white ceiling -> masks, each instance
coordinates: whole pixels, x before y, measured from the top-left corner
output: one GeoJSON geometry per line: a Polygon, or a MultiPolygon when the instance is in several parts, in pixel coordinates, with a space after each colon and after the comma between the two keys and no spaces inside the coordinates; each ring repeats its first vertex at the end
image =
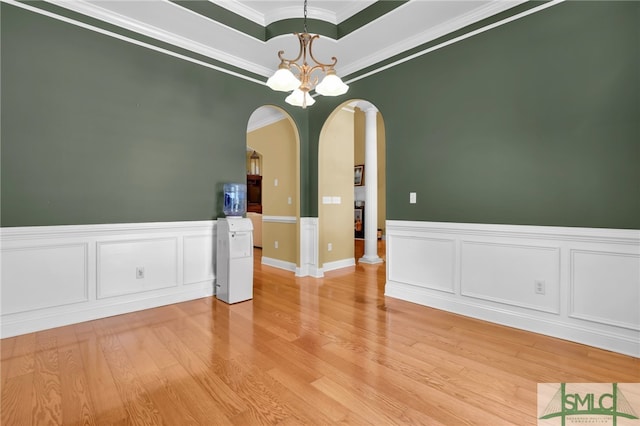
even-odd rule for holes
{"type": "MultiPolygon", "coordinates": [[[[214,2],[263,26],[279,20],[291,18],[299,18],[303,16],[303,1],[299,0],[256,0],[252,1],[234,0],[214,1],[214,2]]],[[[307,6],[308,18],[320,19],[334,24],[338,24],[374,3],[376,0],[355,0],[347,1],[343,0],[339,1],[333,0],[310,0],[307,6]]]]}
{"type": "MultiPolygon", "coordinates": [[[[297,39],[288,34],[273,38],[265,42],[166,0],[48,0],[49,2],[224,62],[265,77],[269,77],[278,66],[277,50],[285,50],[285,57],[295,57],[298,52],[297,39]]],[[[512,7],[526,0],[412,0],[337,40],[322,36],[314,46],[314,54],[320,60],[329,61],[332,56],[338,57],[337,75],[346,76],[380,61],[512,7]]],[[[303,18],[303,0],[209,0],[262,26],[287,18],[303,18]]],[[[321,19],[336,25],[376,2],[370,0],[308,0],[308,19],[321,19]]],[[[291,31],[303,31],[299,28],[291,31]]]]}

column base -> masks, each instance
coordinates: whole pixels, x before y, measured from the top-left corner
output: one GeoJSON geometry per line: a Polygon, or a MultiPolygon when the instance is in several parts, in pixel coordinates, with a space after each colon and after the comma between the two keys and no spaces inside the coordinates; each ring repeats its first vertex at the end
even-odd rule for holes
{"type": "Polygon", "coordinates": [[[377,256],[366,256],[366,255],[361,258],[357,261],[360,263],[372,264],[376,264],[383,263],[382,259],[376,255],[377,256]]]}

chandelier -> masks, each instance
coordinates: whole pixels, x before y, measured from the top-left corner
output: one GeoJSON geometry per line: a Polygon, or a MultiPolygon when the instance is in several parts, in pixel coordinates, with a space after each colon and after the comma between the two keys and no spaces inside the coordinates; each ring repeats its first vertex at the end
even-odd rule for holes
{"type": "Polygon", "coordinates": [[[304,0],[304,33],[293,33],[298,38],[300,51],[295,59],[287,59],[283,57],[284,51],[279,51],[278,56],[281,61],[277,71],[267,81],[267,86],[276,91],[292,92],[285,100],[289,104],[305,108],[314,104],[315,100],[309,95],[309,91],[315,88],[316,93],[326,96],[338,96],[347,92],[348,87],[336,74],[334,67],[337,62],[336,56],[331,58],[332,62],[327,64],[320,62],[314,57],[312,49],[314,40],[318,39],[320,35],[312,35],[307,32],[307,0],[304,0]],[[324,77],[318,85],[319,77],[311,74],[317,71],[324,73],[324,77]],[[313,66],[308,63],[308,57],[315,63],[313,66]],[[298,63],[302,59],[302,64],[298,63]]]}

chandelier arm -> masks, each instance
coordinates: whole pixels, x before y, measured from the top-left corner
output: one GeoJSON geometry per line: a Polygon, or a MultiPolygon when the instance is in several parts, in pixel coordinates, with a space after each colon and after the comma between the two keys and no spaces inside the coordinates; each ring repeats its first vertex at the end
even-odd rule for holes
{"type": "Polygon", "coordinates": [[[303,72],[303,67],[301,67],[298,63],[294,62],[290,62],[287,64],[291,67],[289,68],[294,68],[300,74],[304,73],[303,72]]]}
{"type": "Polygon", "coordinates": [[[305,34],[298,33],[294,33],[294,35],[298,37],[299,45],[299,51],[298,56],[292,59],[288,59],[283,56],[285,52],[283,51],[285,50],[280,50],[278,53],[278,57],[281,61],[286,63],[290,65],[298,61],[303,55],[303,53],[305,49],[303,37],[301,37],[305,34]]]}
{"type": "Polygon", "coordinates": [[[319,64],[309,68],[309,74],[317,70],[321,70],[321,71],[325,72],[333,68],[333,65],[321,64],[319,64]]]}
{"type": "Polygon", "coordinates": [[[309,55],[314,62],[319,65],[323,67],[323,72],[325,69],[325,67],[330,69],[334,67],[335,66],[337,62],[337,58],[335,56],[330,59],[334,62],[330,63],[324,63],[317,60],[313,54],[312,48],[314,40],[319,38],[319,35],[315,35],[310,39],[308,49],[309,55]]]}

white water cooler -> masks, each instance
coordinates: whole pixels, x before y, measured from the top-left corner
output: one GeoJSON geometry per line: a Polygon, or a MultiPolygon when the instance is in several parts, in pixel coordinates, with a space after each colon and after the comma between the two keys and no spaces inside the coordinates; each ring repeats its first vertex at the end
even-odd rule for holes
{"type": "Polygon", "coordinates": [[[225,302],[231,304],[253,299],[253,229],[251,219],[229,217],[217,219],[217,246],[216,263],[217,267],[216,276],[216,297],[225,302]]]}

